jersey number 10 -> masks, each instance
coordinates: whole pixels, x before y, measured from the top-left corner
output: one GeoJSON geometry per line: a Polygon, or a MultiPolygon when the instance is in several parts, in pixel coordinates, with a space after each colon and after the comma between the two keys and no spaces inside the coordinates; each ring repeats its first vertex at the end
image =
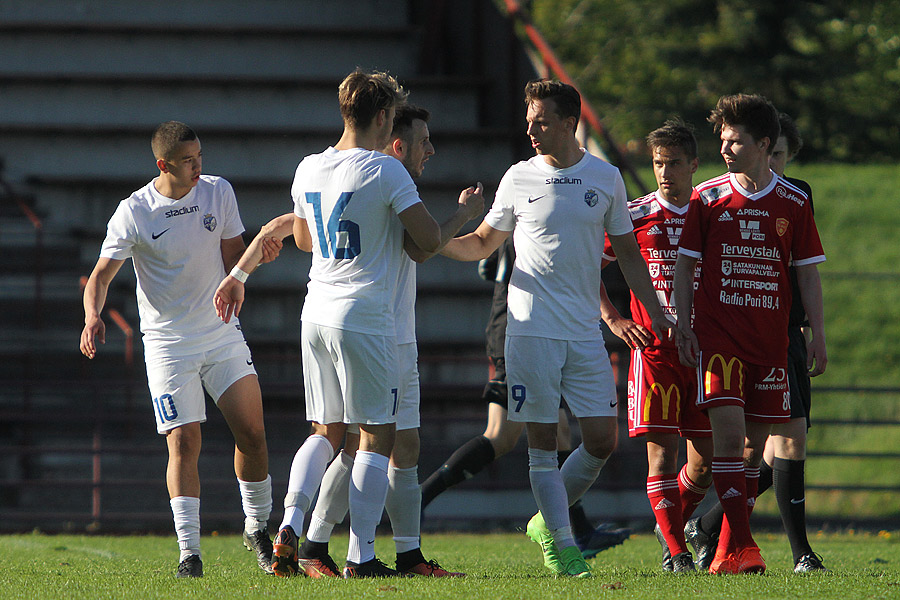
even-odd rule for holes
{"type": "Polygon", "coordinates": [[[305,196],[307,201],[313,208],[314,215],[320,248],[323,258],[333,257],[338,260],[348,260],[360,255],[360,237],[358,224],[349,220],[340,219],[354,192],[345,192],[341,194],[330,215],[327,222],[327,235],[322,213],[321,192],[307,192],[305,196]],[[345,246],[338,248],[338,242],[339,232],[346,232],[347,241],[345,246]]]}

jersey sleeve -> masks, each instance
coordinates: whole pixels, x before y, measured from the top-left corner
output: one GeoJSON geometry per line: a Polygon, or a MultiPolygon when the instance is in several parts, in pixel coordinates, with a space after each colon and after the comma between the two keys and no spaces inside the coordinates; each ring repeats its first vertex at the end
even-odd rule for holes
{"type": "Polygon", "coordinates": [[[222,239],[230,239],[241,235],[245,230],[240,215],[239,210],[233,188],[227,180],[219,178],[216,192],[219,194],[222,208],[223,220],[222,239]]]}
{"type": "Polygon", "coordinates": [[[133,248],[138,242],[137,233],[127,200],[123,200],[119,205],[108,223],[106,236],[101,247],[100,256],[117,260],[124,260],[133,256],[133,248]]]}
{"type": "Polygon", "coordinates": [[[791,249],[792,263],[795,267],[820,263],[825,261],[825,256],[812,213],[811,203],[798,208],[799,215],[795,218],[795,223],[791,249]]]}
{"type": "Polygon", "coordinates": [[[703,242],[705,233],[702,226],[704,209],[705,205],[700,199],[692,199],[685,217],[685,221],[679,241],[679,245],[678,252],[687,256],[698,259],[702,258],[703,242]]]}
{"type": "Polygon", "coordinates": [[[514,211],[515,193],[515,187],[514,178],[511,168],[502,178],[495,196],[494,201],[489,211],[483,221],[495,229],[502,231],[512,231],[515,226],[515,215],[514,211]]]}
{"type": "Polygon", "coordinates": [[[392,157],[386,157],[382,166],[382,176],[381,181],[384,187],[382,196],[390,205],[397,215],[414,205],[422,202],[415,184],[405,167],[396,159],[392,157]]]}
{"type": "Polygon", "coordinates": [[[614,195],[605,219],[605,229],[608,235],[623,235],[633,231],[632,221],[629,213],[627,209],[627,197],[624,182],[618,169],[615,174],[614,195]]]}

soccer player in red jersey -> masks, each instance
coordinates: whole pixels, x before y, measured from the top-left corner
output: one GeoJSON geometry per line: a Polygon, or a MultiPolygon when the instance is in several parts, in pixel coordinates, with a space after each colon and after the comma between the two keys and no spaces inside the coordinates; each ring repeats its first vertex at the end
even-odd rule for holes
{"type": "Polygon", "coordinates": [[[729,172],[696,187],[700,198],[691,204],[681,236],[675,270],[674,294],[680,332],[679,357],[686,366],[697,367],[701,391],[697,405],[706,410],[712,426],[714,450],[712,466],[714,484],[725,515],[716,555],[710,567],[711,573],[764,572],[765,564],[749,530],[749,514],[755,501],[764,443],[772,425],[790,420],[790,394],[787,381],[788,318],[791,304],[789,265],[796,266],[801,300],[809,318],[811,334],[807,366],[812,377],[823,373],[827,365],[821,285],[816,265],[825,259],[807,194],[769,170],[769,158],[779,135],[778,113],[772,104],[761,96],[740,94],[721,97],[709,118],[721,136],[721,152],[729,172]],[[704,262],[698,289],[694,292],[694,271],[701,256],[704,262]],[[693,307],[695,320],[692,329],[690,319],[693,307]]]}
{"type": "MultiPolygon", "coordinates": [[[[657,339],[650,331],[650,318],[640,301],[631,294],[631,311],[634,322],[622,318],[605,297],[603,303],[604,319],[613,331],[632,347],[628,386],[628,424],[630,437],[644,437],[647,445],[648,465],[647,492],[657,523],[656,532],[663,549],[663,569],[677,573],[695,571],[695,566],[684,537],[684,524],[704,496],[711,483],[710,462],[712,455],[711,431],[708,418],[696,405],[697,387],[695,371],[680,364],[675,341],[657,339]],[[688,464],[678,471],[679,435],[688,439],[688,464]]],[[[679,240],[690,200],[695,196],[692,178],[698,167],[697,144],[692,129],[679,120],[671,120],[649,134],[647,138],[658,188],[655,192],[629,202],[628,207],[638,245],[649,270],[658,298],[665,312],[674,320],[675,308],[671,300],[674,270],[679,240]]],[[[603,260],[616,259],[607,241],[603,260]]]]}

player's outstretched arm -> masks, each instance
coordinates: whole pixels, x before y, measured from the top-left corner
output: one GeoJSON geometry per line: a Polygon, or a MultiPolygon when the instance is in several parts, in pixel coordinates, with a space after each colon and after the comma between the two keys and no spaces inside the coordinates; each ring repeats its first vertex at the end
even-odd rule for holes
{"type": "Polygon", "coordinates": [[[85,324],[80,339],[80,349],[83,354],[90,359],[95,358],[97,350],[95,340],[102,344],[105,344],[105,325],[100,315],[105,303],[110,283],[125,260],[119,260],[101,257],[96,264],[85,286],[83,300],[85,315],[85,324]]]}
{"type": "Polygon", "coordinates": [[[245,297],[244,282],[247,276],[261,264],[275,260],[283,245],[282,239],[293,233],[294,214],[289,213],[279,216],[264,225],[248,247],[244,250],[241,236],[222,241],[223,260],[228,274],[219,285],[213,297],[213,302],[217,315],[227,324],[233,315],[238,316],[245,297]],[[229,256],[239,255],[233,265],[233,269],[229,269],[229,256]]]}
{"type": "Polygon", "coordinates": [[[512,231],[504,231],[495,229],[483,221],[473,233],[450,239],[439,254],[455,260],[467,262],[481,260],[491,255],[509,235],[512,231]]]}
{"type": "Polygon", "coordinates": [[[405,231],[404,240],[404,248],[407,253],[414,261],[421,263],[436,255],[459,231],[465,223],[480,216],[484,210],[483,186],[479,181],[476,186],[467,188],[460,193],[457,211],[446,221],[440,225],[440,245],[432,252],[425,252],[415,243],[409,233],[405,231]]]}
{"type": "Polygon", "coordinates": [[[600,294],[601,308],[601,317],[610,329],[612,333],[624,341],[630,348],[642,350],[648,346],[653,340],[653,334],[644,327],[630,319],[623,318],[609,299],[605,285],[601,282],[600,294]]]}
{"type": "Polygon", "coordinates": [[[820,276],[816,264],[797,266],[796,269],[801,298],[810,324],[809,328],[813,336],[808,344],[808,354],[807,365],[809,376],[814,377],[820,375],[825,372],[827,365],[827,355],[825,338],[823,298],[820,276]]]}
{"type": "Polygon", "coordinates": [[[681,335],[678,345],[680,363],[689,367],[696,367],[698,363],[699,351],[699,343],[691,327],[691,315],[693,311],[694,283],[694,275],[698,259],[679,253],[676,261],[673,285],[673,295],[677,319],[677,328],[681,335]]]}
{"type": "Polygon", "coordinates": [[[670,339],[678,334],[673,322],[668,319],[660,305],[650,277],[649,272],[632,232],[621,235],[608,235],[609,239],[618,261],[621,270],[631,290],[645,308],[652,321],[651,326],[655,335],[660,339],[670,339]]]}

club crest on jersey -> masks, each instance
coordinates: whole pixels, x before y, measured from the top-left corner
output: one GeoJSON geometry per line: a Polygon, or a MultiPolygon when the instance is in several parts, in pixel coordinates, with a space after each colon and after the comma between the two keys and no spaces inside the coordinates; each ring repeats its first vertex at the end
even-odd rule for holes
{"type": "Polygon", "coordinates": [[[597,205],[599,198],[597,192],[593,189],[589,189],[585,194],[584,199],[585,203],[590,207],[593,207],[597,205]]]}
{"type": "Polygon", "coordinates": [[[660,271],[660,265],[656,262],[648,264],[648,268],[651,278],[655,279],[659,277],[660,271]]]}
{"type": "Polygon", "coordinates": [[[732,265],[731,261],[723,260],[721,266],[722,274],[727,277],[731,275],[732,271],[732,265]]]}
{"type": "Polygon", "coordinates": [[[776,231],[779,236],[783,236],[787,230],[789,225],[789,221],[784,218],[778,218],[776,221],[776,231]]]}
{"type": "Polygon", "coordinates": [[[203,225],[207,230],[211,232],[215,230],[217,226],[217,221],[215,217],[210,213],[206,213],[203,218],[203,225]]]}

